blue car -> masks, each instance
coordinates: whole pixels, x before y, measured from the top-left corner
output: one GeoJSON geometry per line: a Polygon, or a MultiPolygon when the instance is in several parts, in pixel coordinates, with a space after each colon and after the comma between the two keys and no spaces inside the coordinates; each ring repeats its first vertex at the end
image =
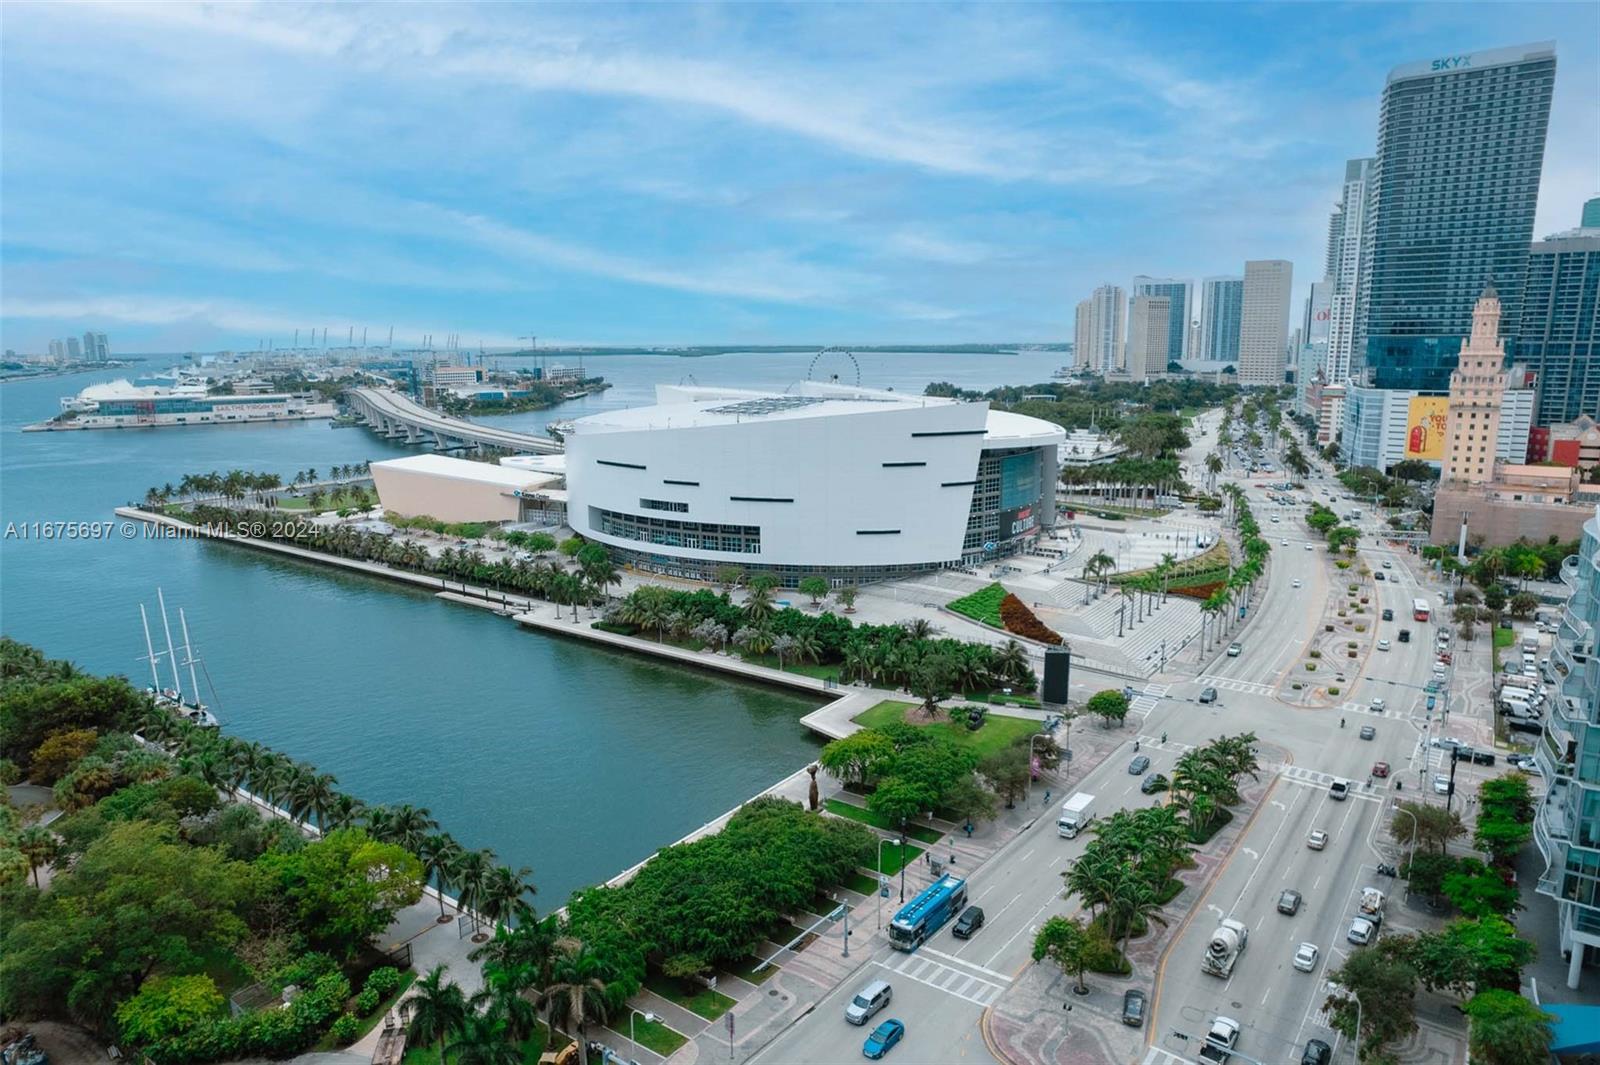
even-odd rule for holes
{"type": "Polygon", "coordinates": [[[867,1059],[880,1059],[901,1040],[905,1032],[905,1025],[897,1019],[888,1019],[878,1025],[866,1040],[863,1046],[863,1054],[867,1059]]]}

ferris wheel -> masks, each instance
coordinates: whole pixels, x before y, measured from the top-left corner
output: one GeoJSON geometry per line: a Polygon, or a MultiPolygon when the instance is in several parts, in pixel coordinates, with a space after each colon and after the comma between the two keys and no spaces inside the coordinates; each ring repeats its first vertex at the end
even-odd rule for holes
{"type": "Polygon", "coordinates": [[[830,347],[818,351],[809,364],[806,379],[810,381],[820,381],[833,384],[846,383],[845,378],[847,374],[853,387],[861,387],[861,372],[860,365],[854,354],[847,349],[830,347]]]}

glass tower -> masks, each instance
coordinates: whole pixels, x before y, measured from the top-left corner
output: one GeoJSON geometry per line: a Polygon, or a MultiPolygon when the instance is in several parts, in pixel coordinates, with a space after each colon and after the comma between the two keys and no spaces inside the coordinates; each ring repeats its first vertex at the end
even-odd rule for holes
{"type": "Polygon", "coordinates": [[[1139,296],[1164,297],[1170,299],[1166,360],[1170,362],[1180,362],[1188,357],[1187,347],[1190,330],[1189,325],[1192,308],[1192,286],[1190,281],[1177,279],[1162,279],[1139,276],[1134,278],[1129,295],[1131,311],[1131,300],[1139,296]]]}
{"type": "Polygon", "coordinates": [[[1554,41],[1439,58],[1397,67],[1389,74],[1380,109],[1377,153],[1372,170],[1362,249],[1365,262],[1357,318],[1358,342],[1372,385],[1445,392],[1460,346],[1469,331],[1474,303],[1486,280],[1492,279],[1500,294],[1508,322],[1517,322],[1538,194],[1556,65],[1554,41]]]}
{"type": "Polygon", "coordinates": [[[1572,592],[1561,614],[1550,661],[1554,690],[1534,756],[1548,788],[1534,818],[1534,839],[1547,866],[1535,890],[1557,900],[1560,945],[1570,956],[1567,986],[1577,990],[1585,957],[1600,955],[1600,660],[1595,653],[1595,635],[1600,623],[1600,516],[1585,522],[1578,555],[1564,560],[1560,576],[1572,592]]]}
{"type": "Polygon", "coordinates": [[[1201,351],[1198,358],[1207,361],[1238,362],[1244,280],[1240,277],[1208,277],[1202,284],[1202,312],[1200,334],[1201,351]]]}
{"type": "Polygon", "coordinates": [[[1571,422],[1581,414],[1593,417],[1600,412],[1600,227],[1559,233],[1531,245],[1519,322],[1513,326],[1517,338],[1516,360],[1536,370],[1539,395],[1537,425],[1571,422]]]}

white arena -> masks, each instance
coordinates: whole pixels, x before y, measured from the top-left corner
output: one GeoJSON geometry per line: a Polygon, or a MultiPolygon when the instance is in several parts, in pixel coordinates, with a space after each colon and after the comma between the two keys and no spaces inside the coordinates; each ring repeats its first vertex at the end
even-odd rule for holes
{"type": "Polygon", "coordinates": [[[1058,446],[1066,436],[1060,427],[1038,419],[990,410],[986,404],[806,382],[780,393],[702,387],[657,386],[657,404],[578,419],[565,436],[568,522],[575,532],[612,548],[615,555],[643,570],[709,580],[722,565],[771,573],[790,586],[806,575],[826,576],[834,586],[891,578],[928,569],[971,565],[1020,551],[1054,523],[1058,446]]]}

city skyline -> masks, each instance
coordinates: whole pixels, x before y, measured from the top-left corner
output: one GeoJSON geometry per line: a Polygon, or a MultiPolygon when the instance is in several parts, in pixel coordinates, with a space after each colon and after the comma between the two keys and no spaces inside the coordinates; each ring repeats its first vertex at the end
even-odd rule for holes
{"type": "Polygon", "coordinates": [[[1357,38],[1342,7],[1131,9],[841,9],[403,8],[69,8],[11,7],[5,38],[4,346],[26,351],[92,326],[116,332],[125,351],[287,344],[293,328],[396,330],[397,344],[457,330],[464,346],[503,345],[536,331],[543,342],[688,343],[1063,341],[1073,338],[1075,304],[1102,282],[1236,275],[1243,260],[1281,258],[1296,264],[1295,308],[1318,277],[1344,160],[1371,155],[1383,79],[1400,63],[1554,37],[1560,62],[1533,238],[1567,228],[1598,183],[1581,134],[1600,120],[1592,93],[1600,19],[1590,7],[1433,6],[1365,9],[1357,38]],[[1347,43],[1322,46],[1337,26],[1347,43]]]}

